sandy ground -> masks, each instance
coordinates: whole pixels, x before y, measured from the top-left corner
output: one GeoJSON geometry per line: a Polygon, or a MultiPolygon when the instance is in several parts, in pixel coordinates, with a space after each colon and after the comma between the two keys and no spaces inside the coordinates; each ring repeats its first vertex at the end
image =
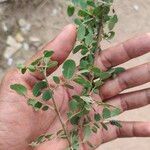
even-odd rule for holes
{"type": "MultiPolygon", "coordinates": [[[[14,8],[9,9],[10,7],[6,6],[2,6],[0,14],[0,23],[4,22],[10,25],[11,31],[9,34],[4,33],[0,28],[0,78],[10,66],[8,64],[8,60],[4,59],[3,54],[5,49],[7,45],[5,41],[6,41],[8,34],[14,35],[18,30],[17,24],[17,20],[21,18],[25,18],[32,25],[31,30],[28,34],[25,35],[25,39],[31,36],[39,37],[41,41],[41,45],[56,36],[59,31],[67,24],[72,21],[66,17],[64,1],[60,0],[52,0],[44,6],[40,7],[34,7],[31,5],[21,8],[19,7],[14,9],[14,8]]],[[[116,0],[115,5],[114,5],[116,9],[119,16],[119,22],[116,28],[116,36],[112,43],[104,43],[104,48],[108,47],[114,44],[125,40],[134,36],[149,32],[150,22],[149,15],[150,17],[150,0],[116,0]]],[[[97,150],[134,150],[132,149],[141,150],[150,150],[150,138],[133,138],[131,139],[127,138],[125,139],[119,139],[109,143],[103,145],[97,150]]],[[[119,119],[129,121],[133,120],[142,121],[150,121],[150,106],[148,106],[143,108],[126,112],[119,117],[119,119]]],[[[127,68],[136,66],[150,61],[150,54],[137,58],[122,65],[127,68]]],[[[35,53],[36,50],[31,51],[26,51],[18,52],[13,57],[13,59],[18,60],[25,60],[34,53],[35,53]]],[[[148,84],[129,90],[135,90],[147,87],[150,87],[149,82],[148,84]]],[[[12,67],[14,64],[12,62],[12,67]]]]}

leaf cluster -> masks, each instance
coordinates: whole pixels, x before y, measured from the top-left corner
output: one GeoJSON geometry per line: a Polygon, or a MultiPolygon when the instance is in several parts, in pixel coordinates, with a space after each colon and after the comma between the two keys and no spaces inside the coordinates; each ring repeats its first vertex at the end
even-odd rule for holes
{"type": "Polygon", "coordinates": [[[50,140],[54,138],[62,138],[67,140],[69,145],[68,150],[79,150],[79,146],[82,142],[86,144],[93,149],[96,146],[89,142],[89,137],[93,134],[97,133],[101,128],[108,130],[108,124],[119,127],[120,129],[121,125],[117,120],[111,120],[111,117],[117,116],[121,113],[120,109],[103,102],[101,99],[93,99],[92,94],[99,94],[99,90],[108,79],[115,78],[119,74],[125,71],[124,68],[119,67],[117,68],[112,68],[104,72],[101,69],[94,65],[95,54],[100,52],[101,48],[99,43],[103,40],[109,40],[113,38],[115,34],[113,30],[118,20],[117,16],[113,7],[113,0],[70,0],[69,5],[67,9],[68,16],[76,15],[78,17],[73,20],[77,26],[77,42],[72,52],[75,54],[80,52],[81,58],[78,66],[75,61],[71,59],[66,60],[63,65],[62,68],[63,79],[57,76],[53,76],[53,80],[56,85],[55,87],[51,87],[48,82],[47,75],[47,71],[52,68],[56,67],[59,64],[51,59],[55,51],[49,50],[45,50],[42,57],[38,58],[28,66],[18,65],[18,67],[23,75],[28,71],[32,73],[39,72],[43,75],[44,79],[43,81],[39,81],[33,86],[32,93],[33,97],[28,97],[28,89],[24,85],[16,83],[9,88],[15,91],[20,95],[28,99],[28,105],[32,107],[34,111],[47,111],[50,109],[56,113],[60,121],[62,128],[55,133],[51,133],[47,135],[42,135],[36,139],[31,144],[31,146],[35,146],[44,142],[50,140]],[[82,92],[77,95],[73,95],[70,99],[68,103],[69,109],[67,113],[68,119],[69,120],[63,121],[54,98],[54,90],[60,85],[72,90],[75,89],[71,82],[74,82],[82,87],[82,92]],[[69,121],[72,126],[72,129],[68,129],[67,124],[69,121]],[[96,110],[100,107],[102,109],[101,113],[96,110]],[[83,137],[80,137],[79,133],[83,132],[83,137]],[[49,105],[48,101],[53,102],[49,105]]]}

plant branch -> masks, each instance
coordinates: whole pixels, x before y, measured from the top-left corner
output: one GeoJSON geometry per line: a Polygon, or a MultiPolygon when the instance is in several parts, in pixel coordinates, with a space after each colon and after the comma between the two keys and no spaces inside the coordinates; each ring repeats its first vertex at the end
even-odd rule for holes
{"type": "MultiPolygon", "coordinates": [[[[65,124],[62,118],[59,110],[56,103],[54,98],[52,98],[53,106],[54,104],[54,109],[58,117],[63,129],[65,134],[66,134],[66,138],[68,142],[69,146],[70,149],[73,150],[71,142],[66,128],[65,125],[65,124]]],[[[44,77],[48,85],[49,90],[51,90],[50,86],[49,85],[46,73],[46,69],[45,67],[44,73],[44,77]]]]}
{"type": "MultiPolygon", "coordinates": [[[[54,107],[53,107],[49,105],[44,103],[44,105],[48,106],[50,109],[54,111],[55,110],[54,107]]],[[[24,95],[24,96],[26,99],[30,99],[28,96],[24,95]]],[[[39,102],[41,101],[36,100],[39,102]]]]}

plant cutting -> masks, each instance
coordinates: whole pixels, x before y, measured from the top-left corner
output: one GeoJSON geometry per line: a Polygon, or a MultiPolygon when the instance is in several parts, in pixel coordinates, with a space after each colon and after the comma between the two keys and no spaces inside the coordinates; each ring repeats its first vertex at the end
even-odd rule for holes
{"type": "Polygon", "coordinates": [[[32,90],[32,96],[30,97],[27,96],[27,87],[21,84],[16,83],[10,86],[11,89],[16,91],[19,95],[24,96],[27,100],[29,107],[33,107],[34,111],[47,111],[50,109],[55,112],[58,118],[61,125],[60,129],[54,133],[44,134],[36,138],[29,146],[35,147],[40,144],[47,141],[57,138],[61,138],[67,141],[68,145],[67,150],[79,150],[79,145],[84,143],[88,145],[91,149],[97,147],[89,141],[89,137],[93,134],[96,134],[100,129],[109,130],[108,124],[121,128],[120,122],[116,120],[112,120],[111,118],[120,114],[121,110],[112,105],[105,103],[103,99],[99,98],[99,99],[94,98],[93,95],[99,95],[99,90],[105,83],[109,79],[115,78],[118,74],[124,72],[124,68],[119,67],[117,68],[111,68],[107,71],[103,71],[95,65],[94,60],[95,60],[95,56],[101,52],[101,46],[100,44],[102,40],[110,40],[114,37],[115,33],[113,30],[115,25],[118,21],[118,18],[113,7],[113,0],[73,0],[68,2],[69,4],[67,11],[69,17],[73,15],[77,16],[74,21],[77,27],[77,41],[75,46],[72,51],[73,54],[80,53],[81,57],[79,64],[76,63],[73,59],[69,59],[64,62],[62,66],[62,76],[53,76],[52,78],[55,84],[54,86],[49,85],[49,80],[47,74],[47,70],[55,68],[59,62],[51,60],[56,50],[45,50],[42,57],[38,58],[28,66],[22,65],[17,65],[22,74],[29,72],[33,73],[36,72],[40,72],[44,78],[44,80],[35,83],[32,90]],[[74,84],[78,85],[81,90],[80,93],[75,94],[71,95],[70,99],[68,103],[68,111],[66,114],[67,118],[68,119],[64,120],[57,105],[56,101],[54,97],[54,91],[61,86],[62,86],[69,90],[74,90],[74,84]],[[101,113],[96,110],[100,109],[101,113]]]}

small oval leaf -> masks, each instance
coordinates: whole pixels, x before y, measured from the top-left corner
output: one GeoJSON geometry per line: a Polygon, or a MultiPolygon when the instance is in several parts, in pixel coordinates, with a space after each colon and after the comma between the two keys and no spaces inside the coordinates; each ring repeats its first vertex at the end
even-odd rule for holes
{"type": "Polygon", "coordinates": [[[82,24],[80,25],[79,26],[77,33],[77,37],[79,41],[81,41],[85,38],[86,30],[85,26],[82,24]]]}
{"type": "Polygon", "coordinates": [[[69,5],[67,9],[67,12],[68,16],[72,16],[73,15],[75,11],[75,7],[73,5],[69,5]]]}
{"type": "Polygon", "coordinates": [[[60,82],[60,80],[58,76],[53,76],[53,81],[57,84],[61,83],[60,82]]]}
{"type": "Polygon", "coordinates": [[[108,108],[104,108],[102,114],[104,119],[107,119],[111,117],[111,112],[108,108]]]}
{"type": "Polygon", "coordinates": [[[76,66],[75,61],[74,61],[70,59],[71,60],[67,60],[63,65],[63,74],[65,78],[70,79],[72,78],[75,72],[76,68],[76,66]]]}
{"type": "Polygon", "coordinates": [[[43,92],[42,99],[45,101],[47,101],[51,99],[52,97],[52,91],[48,90],[47,90],[43,92]]]}
{"type": "Polygon", "coordinates": [[[10,86],[11,89],[15,91],[20,95],[25,96],[27,93],[27,88],[24,86],[20,84],[14,84],[10,86]]]}
{"type": "Polygon", "coordinates": [[[47,86],[47,82],[43,81],[42,81],[35,83],[35,84],[32,91],[34,96],[37,97],[41,95],[41,90],[42,90],[46,88],[47,88],[48,84],[47,86]]]}

